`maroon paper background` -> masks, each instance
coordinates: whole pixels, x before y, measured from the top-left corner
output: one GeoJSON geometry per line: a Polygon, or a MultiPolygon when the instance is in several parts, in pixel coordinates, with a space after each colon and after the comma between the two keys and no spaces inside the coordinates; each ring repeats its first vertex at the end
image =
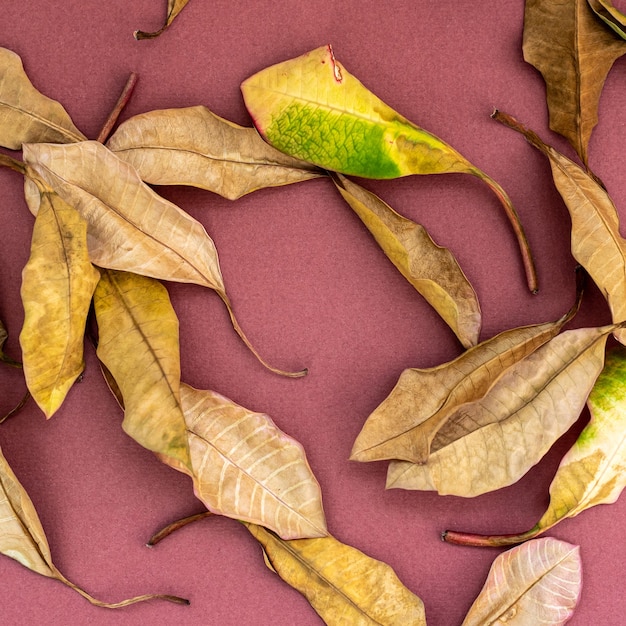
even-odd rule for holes
{"type": "MultiPolygon", "coordinates": [[[[489,119],[494,106],[515,115],[571,156],[566,141],[548,131],[543,78],[521,58],[523,2],[308,1],[191,1],[168,32],[155,41],[135,42],[132,30],[159,28],[166,1],[3,0],[0,24],[0,44],[20,54],[31,80],[43,93],[62,102],[79,128],[94,139],[131,71],[139,72],[140,82],[123,118],[152,109],[202,104],[237,123],[250,124],[238,88],[242,80],[262,68],[330,42],[344,67],[405,116],[445,139],[506,187],[521,214],[536,258],[542,291],[534,297],[528,294],[511,230],[495,197],[478,180],[458,174],[365,183],[396,209],[426,226],[437,242],[452,249],[479,294],[484,316],[482,339],[513,326],[555,319],[570,307],[574,294],[574,262],[569,251],[569,216],[552,184],[547,161],[518,135],[489,119]]],[[[356,464],[347,460],[353,442],[365,419],[391,389],[403,367],[431,367],[458,355],[461,349],[453,334],[381,253],[370,235],[325,179],[260,192],[232,203],[202,190],[169,187],[159,190],[203,223],[217,244],[227,287],[240,322],[259,351],[277,367],[311,369],[306,379],[288,380],[264,371],[232,331],[225,309],[216,294],[194,285],[167,285],[180,318],[183,379],[192,385],[217,391],[250,408],[268,413],[282,429],[302,442],[322,487],[329,529],[338,538],[391,565],[408,588],[423,598],[429,626],[460,625],[499,550],[454,547],[440,542],[439,534],[445,527],[481,532],[511,532],[529,529],[546,509],[548,487],[560,460],[588,418],[588,414],[516,485],[472,500],[384,488],[387,463],[356,464]]],[[[202,510],[187,478],[164,466],[121,431],[121,413],[102,380],[92,348],[87,345],[85,379],[74,387],[62,409],[48,423],[32,403],[0,428],[1,448],[37,506],[59,570],[97,597],[111,601],[148,592],[175,593],[191,599],[189,608],[153,601],[113,612],[94,607],[62,584],[37,576],[9,558],[0,558],[0,623],[9,624],[205,625],[313,626],[322,622],[304,599],[265,567],[259,547],[241,524],[218,517],[188,527],[151,550],[143,546],[152,533],[174,519],[202,510]]],[[[613,505],[598,507],[561,524],[548,534],[581,546],[584,571],[583,595],[571,625],[624,624],[625,499],[613,505]]],[[[20,271],[27,259],[33,220],[23,201],[20,176],[0,170],[0,317],[9,329],[8,353],[16,356],[23,313],[19,297],[20,271]]],[[[590,149],[590,163],[606,184],[622,214],[626,209],[624,174],[626,60],[620,60],[609,75],[590,149]]],[[[592,286],[574,326],[595,325],[610,320],[603,299],[592,286]]],[[[13,406],[23,394],[21,374],[3,367],[0,382],[0,411],[13,406]]]]}

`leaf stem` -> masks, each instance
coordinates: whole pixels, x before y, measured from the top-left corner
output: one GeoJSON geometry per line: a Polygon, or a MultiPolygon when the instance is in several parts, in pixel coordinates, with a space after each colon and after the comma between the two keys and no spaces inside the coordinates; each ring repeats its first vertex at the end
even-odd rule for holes
{"type": "Polygon", "coordinates": [[[178,520],[171,523],[153,535],[146,544],[149,548],[155,545],[175,531],[189,524],[213,515],[210,511],[204,511],[178,520]]]}
{"type": "Polygon", "coordinates": [[[26,165],[22,162],[9,156],[5,154],[0,153],[0,166],[6,167],[24,175],[26,175],[26,165]]]}
{"type": "Polygon", "coordinates": [[[16,415],[25,405],[31,396],[30,392],[28,390],[17,406],[15,407],[6,414],[0,418],[0,424],[4,423],[8,419],[16,415]]]}
{"type": "Polygon", "coordinates": [[[447,530],[441,534],[441,538],[444,542],[456,545],[479,547],[499,547],[515,545],[536,537],[545,530],[536,526],[526,532],[515,534],[491,535],[484,535],[468,533],[459,531],[447,530]]]}
{"type": "Polygon", "coordinates": [[[107,119],[98,136],[97,141],[104,144],[107,140],[122,111],[128,103],[131,97],[138,80],[138,75],[132,71],[113,109],[107,119]]]}

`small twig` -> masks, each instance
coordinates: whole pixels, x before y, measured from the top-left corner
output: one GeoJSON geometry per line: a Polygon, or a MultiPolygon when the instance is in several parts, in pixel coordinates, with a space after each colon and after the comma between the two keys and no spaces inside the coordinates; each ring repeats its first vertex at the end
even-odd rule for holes
{"type": "Polygon", "coordinates": [[[28,390],[25,395],[16,407],[15,407],[4,416],[0,417],[0,424],[4,423],[8,419],[16,415],[25,405],[31,396],[30,392],[28,390]]]}
{"type": "Polygon", "coordinates": [[[111,112],[98,136],[97,141],[104,144],[108,138],[121,113],[129,101],[131,97],[138,80],[138,75],[134,72],[132,72],[129,77],[126,84],[119,97],[114,108],[111,112]]]}

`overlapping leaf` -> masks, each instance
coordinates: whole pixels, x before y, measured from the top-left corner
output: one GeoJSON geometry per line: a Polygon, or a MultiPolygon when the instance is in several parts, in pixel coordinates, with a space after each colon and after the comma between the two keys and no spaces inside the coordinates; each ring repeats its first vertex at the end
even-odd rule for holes
{"type": "Polygon", "coordinates": [[[196,494],[211,512],[262,525],[273,530],[285,539],[320,537],[327,535],[319,485],[310,468],[301,444],[278,429],[269,416],[253,412],[212,391],[195,389],[183,384],[181,388],[181,399],[187,428],[192,472],[196,494]]]}
{"type": "MultiPolygon", "coordinates": [[[[606,190],[590,175],[577,165],[541,140],[535,133],[525,128],[513,118],[501,112],[495,112],[494,118],[523,134],[530,143],[544,154],[549,160],[555,185],[563,199],[572,220],[571,248],[573,256],[588,272],[607,300],[615,323],[626,321],[626,241],[620,234],[620,229],[618,212],[606,190]]],[[[614,334],[622,343],[626,343],[626,330],[620,329],[614,334]]]]}
{"type": "Polygon", "coordinates": [[[123,123],[109,140],[107,146],[123,160],[133,165],[143,180],[151,184],[164,185],[189,185],[212,191],[232,200],[263,187],[284,185],[310,179],[322,175],[319,169],[305,162],[294,159],[273,148],[261,139],[254,129],[240,126],[217,116],[204,106],[152,111],[132,118],[123,123]]]}
{"type": "Polygon", "coordinates": [[[137,40],[147,39],[151,39],[156,37],[163,33],[167,29],[190,0],[168,0],[167,7],[167,14],[166,19],[162,27],[157,31],[153,32],[135,31],[134,36],[137,40]]]}
{"type": "Polygon", "coordinates": [[[274,147],[294,157],[308,161],[329,170],[363,177],[384,179],[414,174],[429,174],[455,172],[473,174],[488,184],[502,203],[512,224],[522,251],[530,289],[536,291],[536,278],[526,239],[517,214],[504,190],[492,179],[443,141],[401,116],[368,90],[336,60],[330,46],[324,46],[301,56],[267,68],[247,79],[241,86],[246,105],[260,134],[274,147]]]}
{"type": "Polygon", "coordinates": [[[284,541],[271,532],[259,526],[246,523],[247,528],[263,547],[268,566],[290,585],[305,596],[315,610],[327,624],[343,624],[353,626],[397,626],[426,626],[423,602],[404,586],[390,566],[366,555],[357,549],[342,543],[333,537],[284,541]]]}
{"type": "Polygon", "coordinates": [[[603,367],[605,343],[614,326],[569,330],[558,335],[501,374],[481,399],[460,405],[448,416],[431,441],[429,459],[422,465],[403,461],[391,461],[387,477],[387,488],[436,490],[440,493],[470,497],[507,486],[517,481],[542,458],[555,441],[577,420],[596,379],[603,367]]]}
{"type": "Polygon", "coordinates": [[[86,223],[78,213],[53,192],[41,191],[38,212],[34,225],[30,258],[23,271],[21,293],[25,314],[24,324],[20,335],[24,372],[30,393],[47,417],[52,416],[61,405],[67,393],[84,368],[83,353],[84,330],[92,296],[101,274],[89,262],[86,238],[86,223]]]}
{"type": "Polygon", "coordinates": [[[180,397],[180,369],[178,321],[165,288],[154,279],[124,272],[108,270],[103,272],[95,292],[94,301],[99,333],[97,355],[111,373],[121,392],[125,409],[123,428],[136,441],[150,450],[175,459],[187,467],[191,467],[185,422],[180,397]]]}
{"type": "Polygon", "coordinates": [[[596,19],[586,0],[571,0],[564,2],[557,0],[526,0],[523,42],[524,59],[542,72],[546,85],[551,129],[566,137],[586,166],[588,162],[587,148],[592,131],[598,121],[598,103],[606,77],[615,60],[626,53],[626,42],[620,40],[596,19]]]}
{"type": "Polygon", "coordinates": [[[498,556],[493,563],[483,589],[470,609],[462,626],[485,626],[505,623],[509,626],[535,626],[540,625],[559,626],[566,623],[572,616],[581,591],[582,577],[582,566],[578,547],[552,538],[544,538],[531,541],[498,556]]]}
{"type": "Polygon", "coordinates": [[[57,102],[41,94],[32,84],[24,71],[20,57],[8,49],[0,48],[0,145],[10,149],[19,150],[24,143],[37,142],[51,142],[66,143],[84,141],[85,137],[74,125],[65,109],[57,102]]]}
{"type": "Polygon", "coordinates": [[[614,7],[610,0],[588,0],[589,5],[597,16],[611,28],[616,33],[623,39],[626,39],[626,15],[622,13],[614,7]]]}
{"type": "Polygon", "coordinates": [[[516,367],[528,356],[559,333],[577,309],[576,304],[569,313],[557,321],[513,329],[500,334],[467,351],[453,361],[428,369],[408,369],[404,371],[392,392],[368,418],[353,446],[351,460],[366,461],[394,459],[423,464],[427,461],[433,440],[441,428],[468,404],[482,401],[498,378],[516,367]]]}

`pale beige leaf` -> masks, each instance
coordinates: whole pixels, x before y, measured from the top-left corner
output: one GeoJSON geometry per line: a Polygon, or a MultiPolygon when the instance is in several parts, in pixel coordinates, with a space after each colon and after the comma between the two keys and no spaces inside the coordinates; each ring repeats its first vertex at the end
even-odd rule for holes
{"type": "Polygon", "coordinates": [[[296,441],[278,429],[269,416],[251,411],[212,391],[195,389],[183,384],[181,388],[182,405],[188,432],[190,453],[196,494],[211,512],[262,525],[273,530],[285,539],[320,537],[327,535],[320,488],[308,464],[303,447],[296,441]]]}
{"type": "Polygon", "coordinates": [[[440,493],[470,497],[507,486],[515,482],[542,458],[555,441],[576,421],[603,366],[606,339],[615,326],[569,330],[557,336],[506,371],[497,379],[482,398],[459,406],[446,420],[432,440],[430,456],[425,464],[419,465],[403,461],[395,461],[390,464],[387,479],[387,488],[435,490],[440,493]]]}
{"type": "Polygon", "coordinates": [[[151,111],[131,118],[122,124],[106,144],[120,158],[134,166],[143,181],[158,185],[188,185],[208,190],[233,200],[258,189],[303,181],[323,175],[317,167],[290,157],[273,148],[260,137],[255,129],[243,127],[217,116],[204,106],[151,111]]]}
{"type": "Polygon", "coordinates": [[[29,391],[46,416],[50,417],[61,405],[67,393],[84,368],[83,353],[84,332],[92,296],[101,274],[89,262],[86,238],[86,223],[78,213],[53,192],[40,192],[40,207],[34,225],[30,257],[23,271],[21,293],[25,316],[20,338],[24,372],[29,391]]]}
{"type": "Polygon", "coordinates": [[[357,549],[342,543],[331,536],[321,538],[284,541],[271,532],[259,526],[246,523],[248,530],[261,544],[272,569],[286,582],[304,595],[321,618],[329,625],[358,626],[426,626],[424,607],[422,601],[405,587],[390,566],[366,555],[357,549]]]}
{"type": "Polygon", "coordinates": [[[191,467],[187,441],[187,434],[180,397],[180,367],[178,321],[165,288],[154,279],[117,271],[104,271],[93,296],[99,331],[98,356],[110,372],[118,386],[124,402],[125,412],[123,428],[136,441],[150,450],[175,459],[187,467],[191,467]]]}
{"type": "Polygon", "coordinates": [[[79,142],[87,139],[74,125],[65,109],[57,102],[41,94],[32,84],[24,71],[20,57],[8,49],[0,48],[0,145],[18,151],[24,143],[50,142],[61,143],[79,142]]]}
{"type": "Polygon", "coordinates": [[[493,626],[497,625],[518,626],[558,626],[566,623],[572,616],[580,595],[582,582],[582,566],[578,547],[552,538],[543,538],[530,541],[502,554],[495,559],[483,588],[467,615],[462,626],[493,626]]]}
{"type": "Polygon", "coordinates": [[[481,324],[480,308],[476,294],[451,252],[435,244],[424,227],[400,215],[375,195],[339,174],[332,177],[342,196],[363,222],[387,256],[406,279],[427,301],[450,327],[464,347],[469,348],[478,342],[481,324]]]}

